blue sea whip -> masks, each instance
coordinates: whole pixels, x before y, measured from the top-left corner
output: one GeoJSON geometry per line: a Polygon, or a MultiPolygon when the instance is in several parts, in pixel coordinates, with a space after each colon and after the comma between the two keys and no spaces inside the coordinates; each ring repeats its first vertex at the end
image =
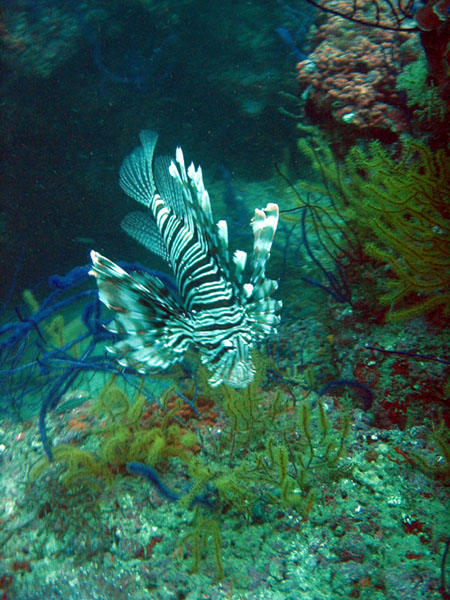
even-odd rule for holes
{"type": "Polygon", "coordinates": [[[158,134],[143,130],[140,135],[141,144],[124,161],[120,170],[120,184],[127,194],[150,209],[147,213],[133,212],[125,218],[121,226],[148,249],[164,258],[171,265],[178,287],[178,296],[169,290],[159,278],[146,275],[131,275],[95,251],[91,252],[93,267],[91,274],[97,278],[100,299],[116,313],[116,330],[122,339],[110,349],[122,365],[132,367],[144,373],[165,369],[181,360],[191,344],[199,350],[201,360],[212,373],[208,383],[213,387],[225,383],[236,388],[245,388],[252,382],[255,370],[251,356],[251,349],[270,334],[279,322],[280,302],[270,297],[277,288],[277,283],[265,277],[265,269],[278,221],[278,205],[270,203],[263,209],[256,209],[252,222],[254,237],[253,253],[247,270],[247,253],[236,249],[231,262],[229,256],[227,222],[223,220],[214,225],[208,194],[203,183],[201,168],[195,169],[192,163],[186,172],[182,150],[177,147],[175,163],[166,157],[153,158],[158,134]]]}

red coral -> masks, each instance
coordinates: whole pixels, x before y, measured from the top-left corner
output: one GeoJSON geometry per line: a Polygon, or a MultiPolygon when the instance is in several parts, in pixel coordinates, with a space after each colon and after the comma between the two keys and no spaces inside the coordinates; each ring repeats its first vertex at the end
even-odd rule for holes
{"type": "Polygon", "coordinates": [[[404,532],[408,534],[412,534],[417,535],[422,532],[424,525],[424,524],[417,519],[415,518],[405,518],[402,523],[404,532]]]}
{"type": "Polygon", "coordinates": [[[441,28],[445,22],[449,20],[450,0],[429,0],[427,4],[418,9],[415,15],[416,22],[423,31],[433,31],[441,28]]]}

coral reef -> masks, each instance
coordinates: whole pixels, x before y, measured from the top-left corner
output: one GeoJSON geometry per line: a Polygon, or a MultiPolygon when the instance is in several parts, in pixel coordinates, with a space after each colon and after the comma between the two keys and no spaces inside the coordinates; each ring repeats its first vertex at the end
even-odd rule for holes
{"type": "MultiPolygon", "coordinates": [[[[417,23],[404,12],[393,25],[402,31],[368,29],[313,11],[299,0],[291,7],[279,0],[257,3],[202,3],[194,13],[189,0],[112,0],[100,3],[89,0],[6,0],[1,9],[5,100],[5,205],[2,264],[4,287],[0,328],[0,466],[0,599],[77,598],[156,600],[279,600],[355,598],[375,600],[440,599],[448,594],[450,435],[448,325],[450,302],[450,174],[444,72],[426,69],[430,53],[446,58],[446,45],[422,52],[419,34],[402,30],[417,23]],[[107,328],[111,320],[83,266],[36,286],[41,277],[86,262],[89,243],[119,256],[128,249],[110,232],[129,207],[120,197],[112,162],[118,162],[134,130],[144,123],[168,131],[166,152],[171,152],[181,130],[197,159],[205,159],[219,215],[233,218],[229,241],[233,248],[251,246],[241,227],[251,219],[248,206],[276,197],[283,214],[272,250],[270,276],[277,279],[284,308],[279,329],[254,351],[255,379],[247,389],[208,386],[208,371],[190,351],[177,368],[154,378],[120,366],[105,352],[117,340],[107,328]],[[302,60],[304,37],[289,36],[310,12],[317,25],[312,30],[313,53],[299,69],[306,112],[317,126],[296,125],[276,112],[279,89],[294,93],[293,61],[302,60]],[[144,74],[161,75],[162,89],[144,85],[144,74]],[[96,39],[82,31],[76,12],[81,11],[96,39]],[[12,241],[23,247],[16,262],[12,241]],[[383,146],[372,138],[395,143],[383,146]]],[[[374,7],[414,7],[408,0],[380,4],[385,0],[317,0],[366,19],[374,7]]],[[[448,0],[429,0],[416,15],[423,28],[432,11],[448,5],[448,0]]],[[[121,264],[141,280],[147,268],[121,264]]],[[[430,41],[446,29],[438,15],[430,41]]]]}
{"type": "Polygon", "coordinates": [[[107,13],[103,9],[93,8],[86,2],[80,2],[78,7],[74,10],[71,2],[56,3],[52,2],[43,2],[37,3],[26,0],[18,0],[14,2],[8,2],[2,11],[3,20],[0,32],[3,49],[3,59],[12,69],[16,69],[23,73],[41,78],[47,78],[59,67],[78,52],[84,35],[83,24],[89,22],[98,23],[105,19],[107,13]],[[85,15],[81,21],[80,13],[85,15]]]}
{"type": "MultiPolygon", "coordinates": [[[[311,5],[325,13],[337,15],[353,23],[393,31],[416,31],[417,27],[413,21],[415,6],[408,0],[397,0],[393,3],[389,2],[385,3],[380,0],[356,0],[350,3],[344,2],[336,2],[336,0],[305,0],[311,5]]],[[[429,4],[434,4],[436,0],[430,0],[429,4]]]]}
{"type": "Polygon", "coordinates": [[[337,0],[305,0],[311,5],[326,14],[337,16],[353,24],[360,25],[376,29],[394,32],[420,32],[420,40],[425,52],[432,81],[439,87],[443,97],[448,102],[450,90],[448,72],[450,46],[448,42],[450,30],[449,0],[426,0],[419,6],[408,0],[398,0],[394,2],[383,2],[379,0],[359,0],[349,3],[337,0]]]}
{"type": "Polygon", "coordinates": [[[391,307],[387,316],[388,320],[399,320],[428,312],[440,306],[447,315],[450,309],[450,253],[448,241],[450,236],[450,158],[443,149],[433,152],[423,143],[411,140],[405,143],[402,156],[396,159],[376,141],[370,142],[367,152],[357,147],[352,149],[346,160],[346,168],[354,186],[353,203],[360,225],[375,237],[375,241],[366,243],[365,248],[367,254],[389,266],[393,277],[384,281],[387,292],[379,298],[381,302],[391,307]]]}
{"type": "MultiPolygon", "coordinates": [[[[362,135],[369,130],[378,130],[377,135],[392,139],[402,132],[408,130],[407,113],[400,94],[395,88],[397,76],[404,66],[414,59],[419,47],[418,36],[410,33],[390,31],[360,26],[333,15],[327,15],[323,23],[319,24],[312,43],[314,48],[308,58],[297,65],[300,93],[306,100],[306,112],[316,120],[330,120],[334,127],[345,131],[347,126],[352,125],[352,131],[357,130],[357,134],[362,135]]],[[[343,3],[337,1],[330,4],[336,9],[343,3]]],[[[370,11],[370,3],[366,7],[370,11]]]]}
{"type": "MultiPolygon", "coordinates": [[[[349,234],[356,232],[357,249],[363,253],[353,253],[353,261],[344,266],[344,272],[354,269],[359,261],[375,260],[389,267],[389,275],[379,282],[385,291],[378,296],[379,303],[390,308],[385,318],[389,320],[400,320],[429,312],[440,306],[448,314],[450,303],[450,257],[448,243],[450,232],[450,158],[444,149],[432,150],[424,142],[406,138],[400,155],[395,155],[375,139],[364,148],[361,144],[351,148],[343,162],[339,162],[325,139],[313,128],[299,127],[303,132],[307,131],[312,136],[299,139],[299,150],[312,161],[313,170],[319,175],[319,183],[304,183],[303,189],[328,196],[331,207],[337,207],[342,231],[348,230],[349,234]]],[[[322,200],[321,209],[327,211],[328,219],[325,224],[334,236],[329,216],[337,217],[322,200]]],[[[351,239],[348,235],[340,239],[349,252],[351,239]]],[[[367,291],[366,301],[373,297],[373,290],[367,291]]]]}
{"type": "MultiPolygon", "coordinates": [[[[416,435],[409,440],[408,428],[373,428],[383,389],[395,389],[394,402],[405,395],[405,373],[423,403],[425,389],[417,389],[419,377],[407,360],[360,350],[369,333],[381,344],[391,338],[383,329],[369,330],[365,321],[356,331],[349,312],[345,318],[341,304],[335,302],[342,314],[334,335],[327,336],[309,319],[286,322],[280,342],[273,341],[266,353],[255,355],[256,379],[248,389],[209,388],[207,367],[200,367],[183,389],[185,400],[170,389],[164,393],[154,387],[151,399],[117,373],[105,381],[105,374],[83,376],[69,393],[80,395],[88,379],[91,389],[90,400],[74,409],[48,412],[48,428],[54,442],[53,463],[36,458],[35,426],[32,422],[22,430],[4,424],[0,455],[6,475],[1,481],[3,498],[1,545],[6,556],[3,587],[11,597],[32,598],[46,590],[46,582],[57,576],[54,587],[70,598],[65,577],[69,571],[79,590],[89,583],[100,597],[123,598],[125,585],[128,596],[141,600],[149,596],[199,598],[201,593],[223,600],[231,593],[250,598],[250,590],[269,600],[276,600],[281,590],[288,600],[296,600],[301,585],[310,596],[319,585],[325,600],[341,594],[357,598],[373,592],[375,597],[401,600],[405,586],[415,594],[417,565],[422,569],[421,592],[427,586],[435,591],[444,544],[445,482],[449,467],[434,469],[439,453],[448,452],[448,435],[436,429],[444,444],[422,439],[423,413],[416,435]],[[346,394],[318,396],[310,375],[329,361],[339,371],[346,355],[349,368],[359,360],[355,376],[377,389],[374,405],[360,410],[346,394]],[[413,461],[415,451],[426,462],[413,461]],[[401,584],[396,583],[398,572],[404,573],[401,584]],[[17,470],[18,461],[30,468],[17,470]],[[429,484],[423,472],[434,475],[429,484]],[[106,581],[95,580],[99,570],[106,581]],[[382,554],[388,538],[389,554],[382,554]],[[334,354],[325,348],[336,345],[334,354]],[[419,485],[423,495],[414,493],[419,485]]],[[[32,295],[27,294],[30,310],[41,308],[32,295]]],[[[330,214],[338,218],[342,208],[327,204],[330,214]]],[[[428,376],[433,368],[421,362],[420,373],[428,376]]],[[[321,214],[318,196],[312,205],[316,216],[321,214]]],[[[178,389],[186,374],[176,373],[178,389]]],[[[350,183],[340,189],[349,194],[350,183]]]]}
{"type": "MultiPolygon", "coordinates": [[[[146,397],[138,393],[133,399],[115,383],[115,377],[102,389],[95,404],[88,409],[87,428],[75,428],[76,443],[61,442],[53,448],[53,464],[45,456],[30,469],[29,480],[33,485],[43,477],[77,499],[83,492],[95,507],[107,489],[112,489],[128,474],[141,476],[153,484],[163,498],[177,502],[184,510],[193,511],[191,530],[182,540],[194,552],[193,572],[198,571],[203,551],[212,548],[220,579],[224,573],[221,556],[220,530],[223,524],[222,515],[231,511],[251,519],[260,519],[263,504],[273,510],[292,510],[306,519],[314,504],[320,502],[321,489],[350,472],[351,466],[346,460],[347,444],[351,435],[351,420],[349,411],[332,415],[326,400],[311,392],[297,401],[297,392],[292,389],[287,393],[274,389],[264,390],[260,387],[264,379],[268,362],[262,356],[256,356],[258,378],[245,390],[236,390],[223,385],[214,392],[206,385],[204,394],[213,394],[224,411],[223,427],[224,435],[216,439],[201,417],[199,421],[191,411],[187,421],[181,418],[185,404],[170,391],[164,394],[160,406],[156,403],[147,406],[146,397]],[[171,478],[176,471],[189,475],[190,483],[175,492],[161,481],[153,466],[165,471],[164,478],[171,478]],[[97,425],[92,425],[93,416],[97,425]]],[[[198,385],[208,377],[203,366],[198,385]]]]}

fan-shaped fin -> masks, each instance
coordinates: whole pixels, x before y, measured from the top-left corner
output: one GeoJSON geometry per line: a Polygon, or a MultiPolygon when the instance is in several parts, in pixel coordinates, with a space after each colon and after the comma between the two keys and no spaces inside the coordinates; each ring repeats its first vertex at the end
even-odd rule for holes
{"type": "Polygon", "coordinates": [[[252,258],[252,274],[249,281],[254,285],[261,283],[265,277],[265,266],[270,254],[272,243],[277,227],[279,215],[279,209],[277,204],[269,203],[265,209],[255,209],[255,213],[251,223],[254,234],[254,246],[252,258]]]}
{"type": "Polygon", "coordinates": [[[154,162],[154,175],[156,186],[158,192],[165,202],[180,219],[185,219],[186,215],[186,205],[183,193],[183,189],[179,183],[170,175],[169,170],[172,159],[167,156],[158,156],[154,162]]]}
{"type": "Polygon", "coordinates": [[[140,134],[140,138],[142,146],[135,148],[124,160],[120,168],[120,175],[119,182],[124,191],[131,197],[144,205],[149,206],[155,193],[155,186],[152,169],[153,156],[155,147],[158,137],[157,133],[149,130],[143,130],[140,134]]]}
{"type": "Polygon", "coordinates": [[[150,214],[139,211],[133,211],[125,216],[121,223],[122,229],[151,252],[168,261],[169,257],[163,239],[155,222],[150,214]]]}
{"type": "Polygon", "coordinates": [[[124,366],[136,369],[141,372],[160,370],[182,360],[184,354],[192,342],[192,326],[186,313],[163,283],[156,277],[141,273],[138,280],[111,261],[96,252],[91,251],[93,266],[91,273],[96,277],[101,301],[116,312],[115,331],[121,335],[122,339],[108,350],[115,354],[119,363],[124,366]]]}

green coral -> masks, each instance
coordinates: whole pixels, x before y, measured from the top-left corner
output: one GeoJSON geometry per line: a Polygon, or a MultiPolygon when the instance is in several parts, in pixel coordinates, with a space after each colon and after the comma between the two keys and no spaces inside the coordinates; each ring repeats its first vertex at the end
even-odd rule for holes
{"type": "Polygon", "coordinates": [[[214,450],[214,460],[209,461],[199,455],[192,458],[188,466],[188,472],[192,485],[190,492],[180,500],[181,506],[190,507],[196,498],[214,498],[214,514],[210,515],[212,509],[197,505],[191,531],[182,541],[191,543],[194,557],[193,571],[197,571],[203,555],[212,553],[217,566],[218,576],[222,576],[220,533],[221,515],[231,511],[243,515],[247,521],[253,521],[262,510],[268,519],[271,510],[290,509],[306,519],[318,497],[320,488],[343,476],[349,476],[352,466],[346,460],[346,446],[350,432],[350,414],[345,411],[339,416],[335,416],[333,425],[327,414],[325,405],[313,392],[296,407],[286,398],[280,399],[276,391],[268,397],[256,389],[250,392],[245,390],[229,390],[228,400],[232,396],[234,406],[238,406],[241,395],[244,407],[242,414],[249,414],[252,410],[252,419],[236,417],[234,409],[230,414],[231,435],[226,443],[214,450]],[[275,411],[271,406],[274,402],[278,405],[275,411]]]}
{"type": "Polygon", "coordinates": [[[439,90],[434,84],[429,82],[429,74],[427,62],[425,54],[421,53],[418,59],[406,66],[397,78],[396,87],[406,93],[408,106],[414,109],[420,121],[425,120],[430,121],[434,119],[442,122],[446,116],[447,106],[445,102],[441,97],[439,90]]]}
{"type": "Polygon", "coordinates": [[[387,319],[398,320],[424,313],[440,306],[448,313],[450,309],[450,249],[448,241],[450,237],[450,158],[442,148],[434,152],[423,143],[415,140],[405,142],[402,157],[395,158],[377,141],[371,142],[366,150],[356,147],[352,149],[346,161],[346,168],[354,189],[352,201],[357,209],[360,226],[372,236],[372,240],[366,243],[365,250],[368,255],[389,266],[395,278],[384,280],[386,292],[379,300],[391,307],[387,319]]]}
{"type": "Polygon", "coordinates": [[[189,491],[180,497],[179,506],[194,513],[190,530],[182,540],[192,549],[193,560],[192,571],[198,571],[205,553],[215,561],[219,580],[223,577],[222,550],[220,529],[224,514],[230,511],[243,516],[247,522],[262,514],[268,519],[268,512],[289,509],[306,518],[317,497],[319,488],[348,471],[343,469],[346,444],[350,431],[350,419],[346,412],[333,415],[333,423],[328,416],[325,405],[313,392],[297,398],[296,389],[262,391],[268,361],[261,355],[255,355],[255,363],[258,368],[254,383],[245,390],[235,390],[222,386],[213,392],[223,411],[223,436],[216,440],[211,436],[200,455],[193,452],[198,445],[198,435],[177,421],[180,410],[184,408],[182,401],[170,391],[164,394],[160,405],[148,405],[140,392],[131,400],[114,378],[104,386],[91,410],[101,417],[99,424],[93,428],[82,448],[68,443],[54,447],[54,462],[51,466],[45,458],[39,461],[30,472],[30,483],[45,474],[70,494],[77,490],[76,498],[84,495],[97,505],[105,486],[115,485],[118,475],[125,474],[125,466],[129,461],[169,469],[173,457],[185,463],[190,482],[189,491]]]}
{"type": "Polygon", "coordinates": [[[195,573],[199,571],[203,555],[207,549],[209,539],[212,543],[217,572],[217,579],[222,581],[224,573],[221,554],[221,537],[219,524],[216,519],[204,516],[197,506],[191,528],[193,529],[182,539],[182,544],[191,544],[193,556],[192,572],[195,573]]]}
{"type": "MultiPolygon", "coordinates": [[[[198,437],[194,432],[185,429],[174,420],[182,405],[182,400],[176,396],[174,400],[170,389],[163,397],[162,406],[149,415],[148,420],[144,420],[144,413],[147,409],[146,398],[140,393],[132,401],[121,387],[117,385],[113,378],[101,391],[92,410],[95,414],[104,416],[104,423],[92,431],[96,451],[87,450],[70,444],[62,444],[53,449],[54,462],[63,467],[59,477],[61,483],[70,486],[88,477],[102,479],[110,485],[117,473],[124,472],[125,466],[128,462],[139,462],[153,466],[171,457],[177,457],[187,463],[193,449],[198,443],[198,437]]],[[[30,479],[34,480],[49,468],[48,458],[43,458],[30,470],[30,479]]]]}
{"type": "Polygon", "coordinates": [[[405,453],[405,456],[409,462],[419,468],[422,472],[431,477],[448,481],[450,478],[450,433],[443,419],[438,427],[431,429],[429,436],[429,442],[434,445],[436,449],[432,459],[425,458],[424,454],[416,451],[410,450],[405,453]]]}
{"type": "MultiPolygon", "coordinates": [[[[189,473],[194,485],[189,498],[182,501],[188,503],[208,489],[215,489],[220,509],[231,507],[251,518],[256,505],[263,500],[270,505],[292,508],[305,517],[311,508],[318,486],[344,473],[346,443],[350,432],[350,416],[345,411],[332,426],[323,403],[312,393],[298,408],[286,402],[274,421],[267,419],[267,414],[270,410],[270,402],[261,402],[267,405],[254,415],[253,430],[259,432],[258,436],[249,439],[247,430],[235,431],[227,448],[215,456],[215,461],[207,465],[201,457],[194,457],[189,464],[189,473]]],[[[272,400],[278,397],[273,395],[272,400]]]]}
{"type": "Polygon", "coordinates": [[[193,432],[185,430],[173,420],[181,408],[183,401],[177,396],[174,400],[172,389],[165,393],[163,397],[161,409],[155,409],[147,421],[143,423],[144,411],[147,407],[145,397],[141,394],[131,403],[124,391],[112,382],[101,391],[98,400],[96,410],[101,412],[106,411],[109,417],[104,427],[97,429],[94,433],[104,440],[100,444],[100,461],[114,470],[129,462],[141,462],[153,466],[167,458],[176,456],[187,462],[189,448],[198,443],[197,437],[193,432]]]}
{"type": "Polygon", "coordinates": [[[379,295],[379,302],[390,307],[387,320],[399,320],[419,315],[439,307],[447,314],[450,309],[450,254],[448,241],[450,237],[450,157],[445,149],[432,150],[425,143],[412,139],[404,140],[401,154],[393,154],[378,141],[373,141],[364,146],[354,146],[342,162],[338,161],[324,138],[314,133],[314,138],[301,138],[299,148],[310,160],[319,182],[306,182],[303,187],[307,191],[328,196],[331,205],[325,209],[322,203],[318,209],[327,213],[327,220],[323,219],[316,228],[319,238],[326,240],[326,234],[335,240],[336,227],[329,219],[339,215],[343,224],[340,240],[357,259],[359,254],[351,249],[359,247],[359,240],[364,240],[362,246],[367,257],[388,266],[390,274],[380,282],[385,291],[379,295]]]}
{"type": "MultiPolygon", "coordinates": [[[[84,481],[88,486],[99,490],[99,485],[96,479],[105,473],[101,464],[92,453],[70,444],[61,444],[53,449],[53,462],[57,465],[64,465],[61,473],[59,479],[62,484],[66,486],[70,486],[75,482],[79,482],[84,481]]],[[[46,456],[41,459],[30,469],[29,476],[30,481],[34,481],[40,477],[48,469],[50,464],[46,456]]]]}

